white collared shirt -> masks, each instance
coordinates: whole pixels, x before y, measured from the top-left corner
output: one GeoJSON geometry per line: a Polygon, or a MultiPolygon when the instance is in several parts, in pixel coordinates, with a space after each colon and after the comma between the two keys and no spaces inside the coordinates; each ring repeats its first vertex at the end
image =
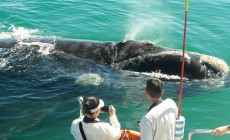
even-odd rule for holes
{"type": "Polygon", "coordinates": [[[110,125],[109,123],[102,122],[92,123],[86,123],[81,120],[83,119],[75,119],[72,123],[71,128],[71,132],[75,139],[76,140],[83,140],[79,127],[79,122],[82,121],[82,126],[87,139],[88,140],[116,140],[120,138],[121,134],[120,127],[120,123],[119,123],[117,118],[116,115],[113,115],[109,117],[110,121],[110,125]]]}
{"type": "Polygon", "coordinates": [[[142,117],[141,122],[141,128],[140,126],[141,134],[141,140],[174,140],[175,130],[175,125],[177,110],[177,106],[173,100],[171,99],[167,99],[157,106],[152,108],[147,114],[142,117]]]}

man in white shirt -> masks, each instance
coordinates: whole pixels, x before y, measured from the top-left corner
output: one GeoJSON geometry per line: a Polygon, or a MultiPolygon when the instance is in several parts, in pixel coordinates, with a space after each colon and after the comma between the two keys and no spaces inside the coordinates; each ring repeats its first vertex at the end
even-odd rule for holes
{"type": "Polygon", "coordinates": [[[143,116],[140,123],[141,139],[142,140],[174,140],[175,132],[175,125],[177,110],[177,106],[173,100],[171,99],[162,100],[161,97],[163,95],[164,91],[162,87],[163,85],[162,81],[159,79],[150,79],[147,81],[146,88],[146,97],[148,101],[152,103],[152,104],[149,108],[147,113],[143,116]]]}
{"type": "Polygon", "coordinates": [[[120,124],[118,121],[116,114],[116,110],[111,104],[108,109],[109,115],[110,124],[105,122],[101,122],[98,118],[99,114],[104,111],[103,110],[104,104],[103,100],[99,99],[95,97],[88,97],[84,102],[83,106],[85,115],[84,116],[83,120],[81,119],[75,119],[72,123],[71,128],[71,132],[75,139],[78,140],[86,140],[84,139],[91,140],[116,140],[120,138],[121,134],[120,128],[120,124]],[[82,133],[79,126],[81,122],[83,134],[82,133]],[[83,138],[84,136],[82,135],[85,135],[85,139],[83,138]]]}

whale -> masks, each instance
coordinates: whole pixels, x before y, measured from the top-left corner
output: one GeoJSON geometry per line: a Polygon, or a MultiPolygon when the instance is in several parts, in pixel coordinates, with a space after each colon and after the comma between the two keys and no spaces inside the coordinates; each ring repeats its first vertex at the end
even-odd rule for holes
{"type": "MultiPolygon", "coordinates": [[[[29,44],[33,47],[39,47],[37,42],[53,44],[53,51],[61,51],[78,57],[92,60],[100,64],[109,66],[116,69],[132,71],[136,72],[159,73],[171,75],[181,76],[181,71],[182,51],[180,50],[167,48],[165,47],[159,46],[152,42],[147,40],[131,40],[115,42],[113,41],[99,41],[91,40],[71,39],[67,38],[47,37],[34,37],[19,39],[12,37],[10,38],[0,38],[0,48],[10,48],[22,45],[29,44]]],[[[219,58],[213,56],[202,54],[195,52],[185,52],[184,63],[184,78],[191,79],[199,79],[218,78],[227,76],[229,71],[229,67],[225,61],[219,58]]]]}

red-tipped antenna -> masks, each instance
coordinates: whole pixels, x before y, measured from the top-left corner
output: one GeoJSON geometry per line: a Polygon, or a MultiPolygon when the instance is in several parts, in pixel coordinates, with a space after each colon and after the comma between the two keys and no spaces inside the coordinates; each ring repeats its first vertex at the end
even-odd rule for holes
{"type": "Polygon", "coordinates": [[[181,70],[180,83],[179,99],[178,104],[178,119],[180,116],[181,111],[182,97],[183,81],[184,73],[184,59],[185,55],[186,43],[186,29],[187,25],[188,9],[188,0],[186,0],[185,16],[184,26],[184,30],[183,45],[182,60],[181,70]]]}

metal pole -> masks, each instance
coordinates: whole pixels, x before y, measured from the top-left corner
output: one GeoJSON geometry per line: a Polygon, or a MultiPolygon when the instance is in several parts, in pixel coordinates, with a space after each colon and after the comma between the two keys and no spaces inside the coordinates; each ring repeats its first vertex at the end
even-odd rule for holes
{"type": "Polygon", "coordinates": [[[183,45],[182,60],[181,70],[180,83],[180,90],[179,94],[178,109],[178,118],[180,117],[181,111],[182,95],[183,80],[184,74],[184,59],[185,55],[186,43],[186,30],[187,26],[188,10],[188,0],[186,0],[185,16],[184,27],[184,32],[183,45]]]}

